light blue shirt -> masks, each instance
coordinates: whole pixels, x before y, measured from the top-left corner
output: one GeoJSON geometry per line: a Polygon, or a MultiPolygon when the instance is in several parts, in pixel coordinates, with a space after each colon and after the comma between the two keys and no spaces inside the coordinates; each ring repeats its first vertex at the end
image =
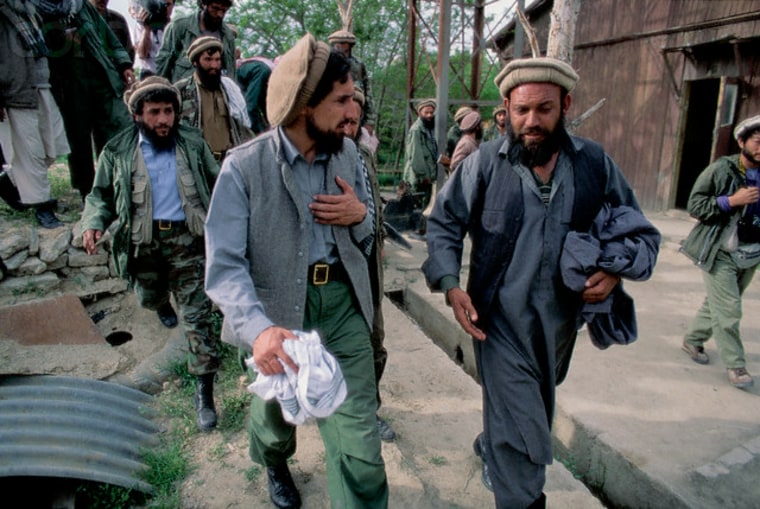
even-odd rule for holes
{"type": "MultiPolygon", "coordinates": [[[[295,179],[299,186],[304,204],[312,203],[314,195],[327,193],[326,182],[327,165],[331,156],[327,154],[318,153],[310,165],[288,138],[280,126],[278,130],[282,144],[284,155],[293,172],[295,179]]],[[[309,252],[308,259],[309,265],[316,263],[325,263],[332,264],[338,262],[337,246],[331,225],[322,225],[313,220],[308,223],[309,231],[309,252]]],[[[366,204],[368,197],[368,191],[365,186],[361,163],[357,163],[356,180],[353,187],[359,200],[366,204]]],[[[361,224],[350,227],[360,229],[365,222],[371,221],[366,214],[361,224]]],[[[369,225],[371,232],[374,225],[369,225]]]]}
{"type": "Polygon", "coordinates": [[[157,150],[152,144],[149,139],[139,132],[139,142],[150,179],[154,220],[161,220],[184,221],[185,217],[177,183],[176,146],[174,145],[168,150],[157,150]]]}

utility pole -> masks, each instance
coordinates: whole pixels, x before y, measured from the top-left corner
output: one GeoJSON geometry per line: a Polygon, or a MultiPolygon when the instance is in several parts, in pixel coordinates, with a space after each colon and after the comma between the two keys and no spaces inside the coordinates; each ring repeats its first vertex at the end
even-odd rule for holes
{"type": "MultiPolygon", "coordinates": [[[[439,31],[439,47],[437,59],[436,101],[435,126],[435,135],[440,155],[444,153],[446,145],[448,101],[449,77],[449,47],[451,20],[451,0],[440,0],[439,31]]],[[[437,164],[437,181],[439,190],[445,182],[446,176],[443,165],[437,164]]]]}

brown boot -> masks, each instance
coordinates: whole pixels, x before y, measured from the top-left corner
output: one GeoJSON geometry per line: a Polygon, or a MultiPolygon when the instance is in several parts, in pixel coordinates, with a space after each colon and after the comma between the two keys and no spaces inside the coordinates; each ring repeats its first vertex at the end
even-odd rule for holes
{"type": "Polygon", "coordinates": [[[743,366],[739,368],[728,368],[728,375],[729,381],[734,387],[741,388],[747,388],[753,386],[754,381],[751,375],[747,371],[743,366]]]}

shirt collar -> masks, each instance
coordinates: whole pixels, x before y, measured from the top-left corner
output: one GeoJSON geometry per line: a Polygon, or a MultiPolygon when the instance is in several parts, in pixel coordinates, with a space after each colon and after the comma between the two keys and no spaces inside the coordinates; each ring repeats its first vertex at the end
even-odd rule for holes
{"type": "MultiPolygon", "coordinates": [[[[288,137],[286,135],[282,126],[278,126],[277,130],[282,146],[284,155],[286,160],[291,167],[293,166],[297,158],[299,157],[305,161],[305,159],[288,137]]],[[[329,155],[322,153],[318,153],[313,162],[324,161],[329,160],[329,155]]]]}
{"type": "MultiPolygon", "coordinates": [[[[142,147],[146,146],[150,148],[154,152],[159,152],[159,150],[155,147],[147,136],[145,136],[143,132],[138,127],[138,144],[142,147]]],[[[172,149],[174,148],[172,145],[172,149]]]]}

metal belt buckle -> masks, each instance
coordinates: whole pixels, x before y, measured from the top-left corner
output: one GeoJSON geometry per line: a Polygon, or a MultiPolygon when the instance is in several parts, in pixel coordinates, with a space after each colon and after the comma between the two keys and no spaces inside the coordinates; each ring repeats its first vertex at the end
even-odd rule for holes
{"type": "Polygon", "coordinates": [[[328,283],[329,279],[329,272],[330,266],[327,264],[319,263],[314,265],[312,280],[312,284],[317,285],[324,285],[328,283]]]}
{"type": "Polygon", "coordinates": [[[161,220],[159,218],[158,222],[158,226],[160,231],[170,231],[172,228],[172,223],[171,221],[161,220]]]}

